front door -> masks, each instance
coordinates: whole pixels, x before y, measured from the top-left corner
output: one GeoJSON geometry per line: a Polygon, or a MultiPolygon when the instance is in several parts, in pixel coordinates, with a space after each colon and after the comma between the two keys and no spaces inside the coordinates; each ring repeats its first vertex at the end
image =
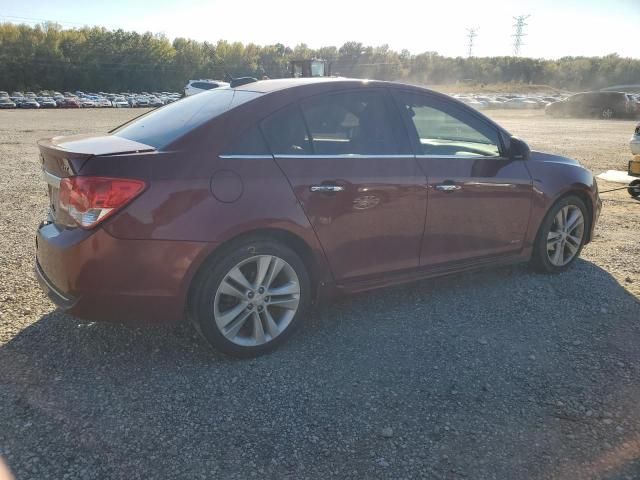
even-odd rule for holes
{"type": "Polygon", "coordinates": [[[373,88],[365,91],[351,91],[315,97],[277,113],[263,122],[262,127],[276,161],[289,180],[324,249],[335,279],[339,282],[362,276],[374,275],[418,266],[426,209],[426,190],[423,176],[413,156],[399,115],[389,113],[395,111],[385,90],[373,88]]]}
{"type": "Polygon", "coordinates": [[[527,228],[532,199],[532,182],[524,160],[514,160],[507,157],[503,148],[499,131],[489,122],[453,102],[433,96],[401,91],[395,95],[412,137],[417,160],[427,178],[429,190],[425,232],[420,264],[428,266],[518,252],[522,247],[527,228]]]}

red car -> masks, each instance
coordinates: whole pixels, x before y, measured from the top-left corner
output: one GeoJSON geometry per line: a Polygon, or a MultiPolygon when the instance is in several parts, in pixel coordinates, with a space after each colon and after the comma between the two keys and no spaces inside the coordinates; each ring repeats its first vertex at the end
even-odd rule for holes
{"type": "Polygon", "coordinates": [[[57,103],[59,108],[81,108],[81,106],[79,102],[76,98],[66,98],[62,100],[55,102],[57,103]]]}
{"type": "Polygon", "coordinates": [[[529,150],[528,146],[477,111],[448,96],[413,86],[384,82],[325,78],[268,80],[205,92],[152,111],[106,134],[59,137],[38,142],[51,202],[50,217],[38,229],[36,272],[44,289],[56,303],[78,317],[93,320],[162,322],[190,318],[204,337],[217,348],[232,355],[249,356],[264,353],[282,342],[303,319],[310,305],[318,299],[492,265],[529,261],[539,270],[558,273],[571,265],[590,238],[601,208],[595,177],[575,160],[529,150]]]}

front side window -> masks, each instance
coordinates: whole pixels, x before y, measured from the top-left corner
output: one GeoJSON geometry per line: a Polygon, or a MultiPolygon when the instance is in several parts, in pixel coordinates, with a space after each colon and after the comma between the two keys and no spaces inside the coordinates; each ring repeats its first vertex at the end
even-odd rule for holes
{"type": "Polygon", "coordinates": [[[397,153],[398,149],[385,100],[381,93],[375,92],[352,92],[320,96],[302,104],[302,110],[311,138],[314,153],[320,155],[334,155],[355,154],[376,155],[393,154],[397,153]]]}
{"type": "Polygon", "coordinates": [[[402,93],[399,95],[402,108],[406,111],[418,137],[418,154],[434,156],[475,157],[500,157],[498,132],[489,126],[485,125],[462,112],[445,111],[445,106],[438,102],[433,102],[422,96],[402,93]]]}

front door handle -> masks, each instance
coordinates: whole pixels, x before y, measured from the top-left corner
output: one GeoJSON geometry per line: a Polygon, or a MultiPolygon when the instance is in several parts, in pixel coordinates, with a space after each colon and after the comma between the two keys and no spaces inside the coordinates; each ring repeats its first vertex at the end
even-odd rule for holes
{"type": "Polygon", "coordinates": [[[439,184],[435,186],[436,191],[437,190],[447,192],[453,192],[461,189],[461,186],[453,184],[439,184]]]}
{"type": "Polygon", "coordinates": [[[344,191],[344,186],[328,184],[324,184],[320,185],[314,185],[310,186],[310,190],[311,192],[315,192],[332,193],[344,191]]]}

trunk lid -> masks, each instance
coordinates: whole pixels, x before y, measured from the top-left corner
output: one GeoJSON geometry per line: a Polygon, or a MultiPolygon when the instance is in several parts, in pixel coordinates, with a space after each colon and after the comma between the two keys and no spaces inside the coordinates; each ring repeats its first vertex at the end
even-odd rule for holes
{"type": "Polygon", "coordinates": [[[86,161],[90,158],[96,156],[148,152],[154,151],[156,149],[145,144],[114,135],[89,135],[60,136],[38,141],[38,145],[40,152],[40,158],[48,190],[50,205],[50,210],[48,218],[49,223],[55,222],[70,225],[70,221],[63,212],[59,210],[58,196],[61,178],[77,175],[86,161]]]}

